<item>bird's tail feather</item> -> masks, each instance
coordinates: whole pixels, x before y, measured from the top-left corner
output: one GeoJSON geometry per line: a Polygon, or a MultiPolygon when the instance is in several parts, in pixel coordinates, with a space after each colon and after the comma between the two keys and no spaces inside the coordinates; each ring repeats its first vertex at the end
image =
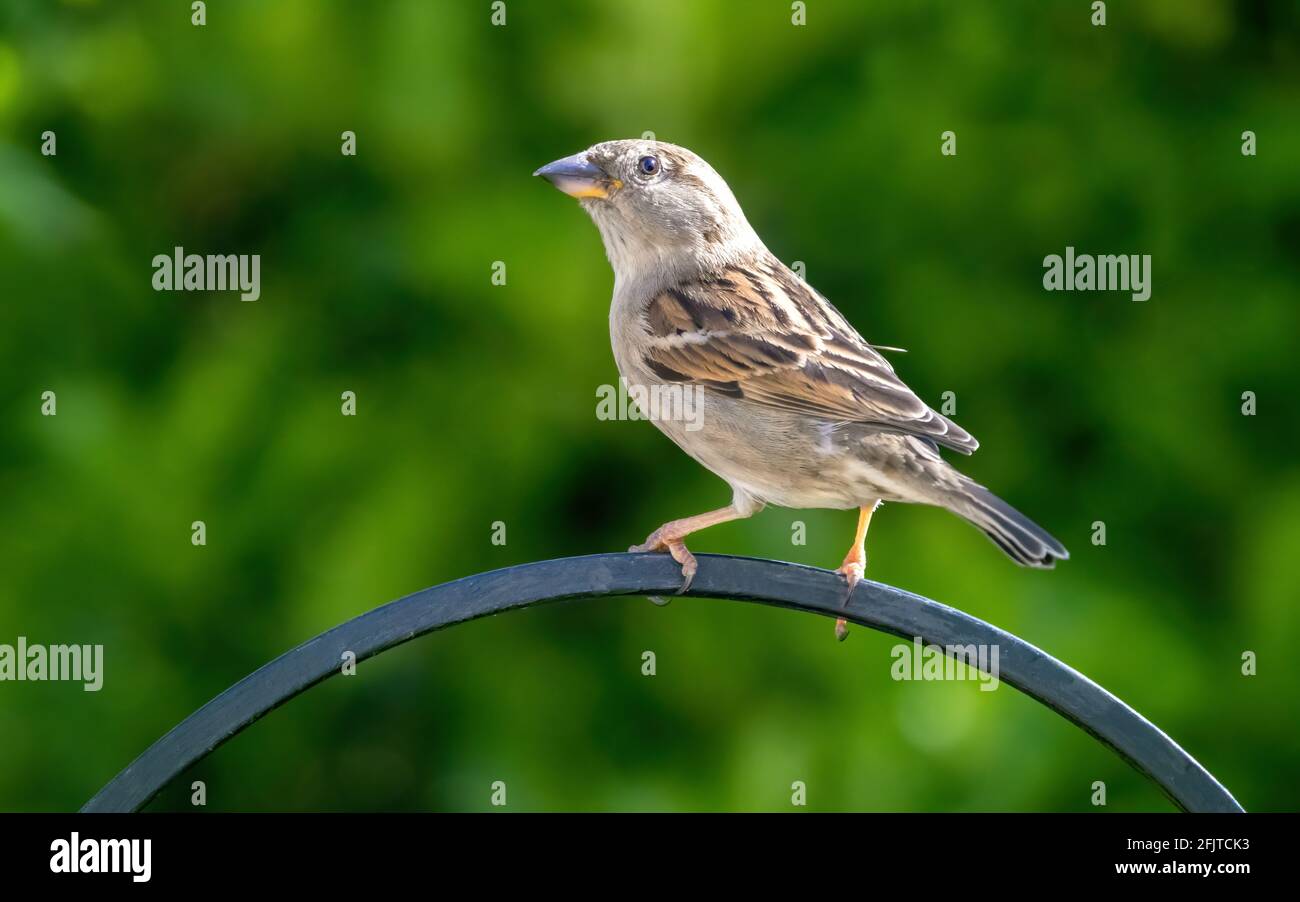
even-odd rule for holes
{"type": "Polygon", "coordinates": [[[1062,544],[1034,522],[988,490],[972,481],[965,480],[961,489],[956,492],[949,505],[951,509],[979,528],[1012,559],[1021,566],[1049,569],[1054,567],[1056,560],[1068,559],[1069,554],[1062,544]]]}

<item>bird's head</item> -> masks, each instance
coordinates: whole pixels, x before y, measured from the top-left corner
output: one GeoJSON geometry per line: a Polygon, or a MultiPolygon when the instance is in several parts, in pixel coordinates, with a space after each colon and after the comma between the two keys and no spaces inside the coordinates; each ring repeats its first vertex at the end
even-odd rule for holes
{"type": "Polygon", "coordinates": [[[561,191],[579,199],[600,230],[608,256],[618,278],[670,278],[725,265],[763,248],[729,187],[708,163],[686,148],[651,140],[617,140],[597,144],[579,153],[541,167],[534,174],[545,178],[561,191]]]}

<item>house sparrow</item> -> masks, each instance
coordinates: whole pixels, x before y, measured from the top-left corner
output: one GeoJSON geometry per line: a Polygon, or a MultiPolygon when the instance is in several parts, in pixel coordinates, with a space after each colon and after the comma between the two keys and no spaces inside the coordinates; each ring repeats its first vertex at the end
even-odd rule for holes
{"type": "MultiPolygon", "coordinates": [[[[845,604],[866,568],[865,536],[873,512],[882,501],[921,503],[946,508],[977,526],[1017,564],[1046,569],[1069,554],[1054,537],[941,458],[941,446],[969,455],[979,444],[964,429],[926,405],[899,378],[892,367],[828,301],[778,260],[754,232],[728,185],[706,161],[684,148],[656,141],[616,139],[544,166],[534,172],[579,201],[598,227],[615,276],[610,316],[611,341],[617,366],[629,387],[696,391],[702,406],[692,424],[677,416],[649,416],[685,452],[731,485],[734,498],[727,507],[664,524],[631,551],[668,552],[682,567],[684,593],[698,568],[683,539],[702,528],[753,515],[764,507],[859,509],[856,537],[839,570],[847,582],[845,604]]],[[[848,630],[840,618],[835,633],[842,641],[848,630]]]]}

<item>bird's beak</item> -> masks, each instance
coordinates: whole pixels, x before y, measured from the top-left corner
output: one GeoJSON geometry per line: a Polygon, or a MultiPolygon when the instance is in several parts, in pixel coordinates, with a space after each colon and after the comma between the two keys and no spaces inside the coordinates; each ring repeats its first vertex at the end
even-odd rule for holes
{"type": "Polygon", "coordinates": [[[622,187],[622,182],[609,176],[600,168],[589,162],[584,152],[555,161],[535,170],[534,175],[543,177],[564,193],[576,198],[605,198],[609,196],[609,191],[622,187]]]}

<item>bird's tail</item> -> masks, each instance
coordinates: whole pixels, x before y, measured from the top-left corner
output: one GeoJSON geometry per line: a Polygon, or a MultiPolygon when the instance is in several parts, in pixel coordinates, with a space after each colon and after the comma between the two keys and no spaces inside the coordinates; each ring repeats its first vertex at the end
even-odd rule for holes
{"type": "Polygon", "coordinates": [[[948,498],[947,506],[980,529],[1011,558],[1021,566],[1049,569],[1054,567],[1056,560],[1068,559],[1068,552],[1061,543],[1027,517],[985,488],[970,480],[963,479],[963,485],[948,498]]]}

